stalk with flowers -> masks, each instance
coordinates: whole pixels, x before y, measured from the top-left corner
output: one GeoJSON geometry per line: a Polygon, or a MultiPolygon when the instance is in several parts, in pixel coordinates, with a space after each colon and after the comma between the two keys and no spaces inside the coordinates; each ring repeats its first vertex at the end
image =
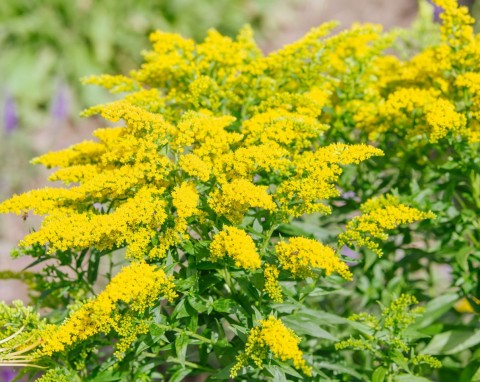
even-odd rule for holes
{"type": "MultiPolygon", "coordinates": [[[[374,86],[370,69],[379,71],[392,61],[381,53],[394,39],[374,25],[358,26],[329,38],[333,23],[315,29],[295,43],[265,57],[257,47],[248,26],[233,40],[211,30],[202,44],[163,31],[152,34],[153,51],[145,53],[145,63],[128,77],[106,75],[84,79],[84,83],[100,85],[124,96],[113,102],[85,110],[84,116],[98,115],[121,126],[97,129],[95,139],[35,158],[33,162],[55,169],[49,180],[62,184],[18,195],[0,204],[0,212],[44,215],[42,225],[23,239],[17,254],[28,254],[47,266],[30,280],[36,311],[34,324],[20,331],[33,340],[15,342],[18,335],[0,338],[12,350],[0,354],[0,365],[7,365],[20,353],[25,367],[22,372],[41,381],[180,381],[196,374],[214,380],[396,380],[421,380],[421,375],[442,375],[434,371],[442,366],[427,340],[433,334],[431,315],[436,306],[426,304],[424,311],[408,308],[418,300],[402,293],[422,294],[397,277],[371,289],[383,277],[375,263],[392,273],[401,268],[392,257],[397,249],[409,252],[406,225],[436,219],[434,212],[408,205],[397,192],[361,200],[342,198],[342,191],[353,191],[361,197],[372,193],[359,176],[350,189],[346,181],[355,169],[375,169],[375,162],[388,163],[390,151],[385,147],[345,141],[353,136],[348,121],[358,121],[364,100],[355,98],[360,90],[367,92],[374,86]],[[356,260],[344,255],[346,248],[365,248],[364,257],[356,260]],[[382,309],[372,302],[372,292],[378,293],[382,309]],[[374,279],[365,281],[374,268],[374,279]],[[359,306],[371,313],[360,313],[359,306]]],[[[453,117],[435,125],[432,134],[463,120],[446,104],[434,104],[453,117]]],[[[17,304],[3,326],[20,325],[27,309],[17,304]]]]}

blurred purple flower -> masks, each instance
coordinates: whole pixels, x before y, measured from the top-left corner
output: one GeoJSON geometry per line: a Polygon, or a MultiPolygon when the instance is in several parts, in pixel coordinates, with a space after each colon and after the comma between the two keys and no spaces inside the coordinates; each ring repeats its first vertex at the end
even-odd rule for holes
{"type": "Polygon", "coordinates": [[[354,199],[356,195],[354,191],[345,191],[347,192],[342,192],[341,197],[346,200],[353,199],[354,199]]]}
{"type": "MultiPolygon", "coordinates": [[[[354,251],[348,247],[347,246],[343,246],[340,250],[340,253],[344,256],[351,258],[353,260],[357,260],[361,257],[359,253],[354,251]]],[[[358,265],[358,262],[356,261],[351,261],[353,262],[346,261],[347,265],[352,266],[358,265]]]]}
{"type": "Polygon", "coordinates": [[[8,134],[14,131],[18,126],[19,119],[18,116],[17,107],[15,101],[11,95],[7,95],[5,100],[4,107],[4,128],[6,133],[8,134]]]}
{"type": "Polygon", "coordinates": [[[0,381],[5,382],[9,382],[13,380],[16,376],[17,373],[12,369],[8,368],[0,368],[0,381]]]}
{"type": "Polygon", "coordinates": [[[439,6],[435,4],[434,4],[432,0],[428,0],[429,3],[434,7],[433,14],[434,20],[435,22],[439,22],[440,20],[440,14],[445,10],[439,6]]]}
{"type": "Polygon", "coordinates": [[[57,120],[63,121],[68,118],[70,110],[69,94],[68,89],[66,85],[62,83],[57,88],[55,93],[52,98],[51,103],[51,113],[53,117],[57,120]]]}

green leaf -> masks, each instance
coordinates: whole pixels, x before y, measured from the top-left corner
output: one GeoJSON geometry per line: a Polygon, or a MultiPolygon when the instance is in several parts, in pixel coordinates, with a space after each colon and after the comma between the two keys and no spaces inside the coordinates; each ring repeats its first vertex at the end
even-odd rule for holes
{"type": "Polygon", "coordinates": [[[413,328],[423,328],[431,324],[444,314],[451,309],[451,308],[459,298],[458,294],[454,293],[450,294],[446,294],[436,298],[428,302],[425,307],[425,310],[421,318],[420,317],[412,327],[413,328]]]}
{"type": "Polygon", "coordinates": [[[293,376],[297,378],[303,379],[303,376],[287,363],[277,359],[275,361],[285,374],[293,376]]]}
{"type": "Polygon", "coordinates": [[[324,361],[316,363],[315,362],[315,366],[320,370],[325,369],[331,370],[343,374],[348,374],[360,380],[365,381],[369,381],[369,378],[361,374],[360,374],[352,368],[335,363],[331,363],[324,361]]]}
{"type": "Polygon", "coordinates": [[[197,284],[197,280],[196,276],[192,276],[184,279],[180,279],[175,281],[176,289],[178,291],[187,291],[192,289],[197,284]]]}
{"type": "Polygon", "coordinates": [[[416,376],[409,374],[403,374],[401,375],[395,376],[394,379],[395,382],[430,382],[432,381],[423,377],[416,376]]]}
{"type": "Polygon", "coordinates": [[[102,372],[89,381],[92,382],[105,382],[120,381],[121,379],[121,377],[112,375],[112,371],[107,370],[102,372]]]}
{"type": "Polygon", "coordinates": [[[207,311],[208,307],[207,302],[200,298],[195,296],[189,296],[187,300],[187,304],[192,307],[195,311],[201,313],[207,311]]]}
{"type": "Polygon", "coordinates": [[[451,170],[459,167],[459,165],[456,161],[451,160],[451,161],[446,162],[442,165],[438,167],[441,169],[448,170],[451,170]]]}
{"type": "Polygon", "coordinates": [[[93,250],[89,258],[88,263],[87,276],[87,280],[91,283],[89,284],[94,284],[97,279],[101,255],[98,251],[93,250]]]}
{"type": "Polygon", "coordinates": [[[255,321],[260,322],[264,318],[261,312],[260,313],[260,309],[259,311],[256,306],[252,306],[252,309],[254,313],[255,317],[255,321]]]}
{"type": "Polygon", "coordinates": [[[185,363],[185,360],[187,348],[190,340],[188,336],[184,333],[179,333],[176,338],[175,341],[175,351],[180,362],[183,364],[185,363]]]}
{"type": "Polygon", "coordinates": [[[471,247],[467,246],[460,248],[456,253],[455,256],[456,261],[463,271],[467,272],[469,271],[468,262],[468,258],[472,253],[473,251],[471,247]]]}
{"type": "Polygon", "coordinates": [[[209,380],[226,380],[230,379],[230,371],[234,364],[233,362],[231,363],[222,369],[218,372],[214,374],[209,377],[209,380]]]}
{"type": "Polygon", "coordinates": [[[185,300],[182,299],[176,306],[172,314],[172,318],[176,319],[177,320],[184,317],[188,317],[191,315],[190,314],[187,310],[186,306],[185,305],[185,300]]]}
{"type": "Polygon", "coordinates": [[[478,368],[478,362],[471,362],[465,367],[461,370],[461,373],[458,382],[471,382],[476,380],[478,381],[477,377],[475,376],[477,373],[480,378],[479,366],[478,368]]]}
{"type": "Polygon", "coordinates": [[[179,382],[184,381],[186,376],[190,374],[193,371],[190,369],[186,368],[182,368],[178,370],[170,377],[169,382],[179,382]]]}
{"type": "Polygon", "coordinates": [[[212,305],[214,310],[221,313],[229,313],[230,311],[236,304],[233,300],[229,299],[220,298],[220,299],[214,301],[212,305]]]}
{"type": "Polygon", "coordinates": [[[289,236],[303,236],[308,238],[313,236],[312,235],[301,228],[297,226],[295,226],[291,224],[281,224],[277,229],[277,231],[289,236]]]}
{"type": "Polygon", "coordinates": [[[394,349],[390,355],[391,360],[402,369],[408,372],[410,371],[408,366],[408,359],[404,356],[402,351],[398,349],[394,349]]]}
{"type": "Polygon", "coordinates": [[[188,330],[189,330],[192,332],[196,332],[198,328],[198,315],[194,315],[189,317],[187,322],[188,322],[187,326],[186,326],[188,330]]]}
{"type": "Polygon", "coordinates": [[[382,367],[378,367],[373,373],[372,378],[372,382],[383,382],[385,378],[386,374],[388,370],[386,368],[382,367]]]}
{"type": "Polygon", "coordinates": [[[282,369],[281,367],[274,365],[270,366],[266,366],[265,369],[266,370],[273,376],[273,380],[276,382],[287,382],[286,374],[285,373],[282,369]]]}
{"type": "Polygon", "coordinates": [[[480,382],[480,366],[476,371],[474,375],[472,376],[471,381],[472,382],[480,382]]]}
{"type": "Polygon", "coordinates": [[[189,254],[192,255],[196,254],[195,253],[195,247],[191,241],[186,241],[182,246],[184,251],[189,254]]]}
{"type": "Polygon", "coordinates": [[[422,351],[423,354],[440,355],[448,355],[458,353],[474,346],[480,343],[480,330],[473,331],[466,331],[454,330],[441,333],[433,337],[429,344],[422,351]]]}
{"type": "Polygon", "coordinates": [[[320,338],[327,339],[333,341],[339,340],[334,336],[325,330],[321,328],[316,324],[310,321],[303,319],[298,316],[289,316],[287,317],[282,317],[282,321],[297,334],[302,335],[308,335],[316,338],[320,338]]]}
{"type": "Polygon", "coordinates": [[[243,342],[246,342],[247,341],[247,337],[248,329],[242,326],[234,324],[232,324],[231,323],[230,328],[234,334],[240,338],[243,342]]]}

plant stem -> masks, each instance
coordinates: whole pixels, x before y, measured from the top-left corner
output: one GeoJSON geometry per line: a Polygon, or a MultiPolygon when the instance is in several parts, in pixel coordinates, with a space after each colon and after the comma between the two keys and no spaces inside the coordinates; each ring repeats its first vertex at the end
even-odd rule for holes
{"type": "Polygon", "coordinates": [[[278,226],[279,225],[275,223],[273,224],[272,224],[270,228],[267,232],[265,236],[264,240],[260,249],[260,253],[263,254],[267,248],[268,245],[270,241],[272,235],[275,230],[278,226]]]}

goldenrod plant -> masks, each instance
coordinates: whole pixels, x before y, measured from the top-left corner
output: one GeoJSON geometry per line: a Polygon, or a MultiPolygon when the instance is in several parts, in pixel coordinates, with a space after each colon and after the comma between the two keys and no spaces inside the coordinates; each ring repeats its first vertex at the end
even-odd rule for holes
{"type": "MultiPolygon", "coordinates": [[[[154,48],[144,54],[145,62],[129,75],[104,75],[86,78],[83,83],[99,85],[118,95],[115,101],[86,109],[84,117],[98,115],[117,125],[95,130],[93,139],[35,158],[33,162],[55,170],[49,175],[55,186],[29,191],[0,203],[0,213],[16,213],[27,222],[32,214],[43,216],[42,224],[21,240],[16,255],[32,255],[35,264],[46,264],[37,276],[28,277],[33,304],[42,317],[23,329],[22,314],[10,316],[3,325],[12,326],[7,353],[0,352],[0,365],[10,363],[19,341],[23,375],[42,381],[181,381],[196,374],[209,380],[378,381],[469,380],[480,367],[475,350],[480,340],[476,322],[451,309],[461,299],[462,281],[437,285],[430,246],[439,220],[453,225],[439,205],[420,198],[414,189],[402,186],[405,157],[453,142],[474,148],[477,135],[472,115],[442,94],[454,86],[439,76],[453,71],[437,57],[460,57],[474,65],[474,37],[470,37],[469,16],[452,1],[438,1],[445,9],[441,44],[404,61],[383,53],[396,36],[382,33],[380,25],[358,25],[332,36],[333,22],[315,28],[299,41],[265,56],[256,45],[251,28],[245,26],[234,40],[212,29],[201,44],[176,34],[157,31],[150,36],[154,48]]],[[[3,308],[24,311],[26,307],[3,308]]]]}
{"type": "MultiPolygon", "coordinates": [[[[403,261],[405,274],[413,274],[419,269],[448,266],[453,272],[453,277],[443,286],[462,294],[474,309],[478,305],[474,302],[480,294],[480,284],[477,271],[479,264],[480,237],[478,216],[480,212],[479,121],[478,70],[479,54],[478,37],[473,30],[474,19],[469,15],[466,7],[460,7],[454,0],[435,1],[442,9],[439,39],[411,57],[403,60],[392,55],[375,53],[361,63],[353,59],[349,68],[350,76],[336,91],[340,96],[337,100],[340,105],[328,109],[334,128],[327,131],[331,139],[359,143],[369,143],[383,149],[387,155],[375,161],[375,165],[367,171],[352,172],[342,180],[347,184],[355,184],[358,198],[362,199],[392,190],[401,195],[408,195],[425,209],[432,209],[439,218],[429,220],[421,237],[404,237],[403,245],[416,247],[403,261]],[[424,258],[424,263],[417,268],[414,259],[424,258]]],[[[432,286],[423,285],[423,294],[432,295],[432,286]]],[[[430,282],[436,277],[433,273],[430,282]]]]}

